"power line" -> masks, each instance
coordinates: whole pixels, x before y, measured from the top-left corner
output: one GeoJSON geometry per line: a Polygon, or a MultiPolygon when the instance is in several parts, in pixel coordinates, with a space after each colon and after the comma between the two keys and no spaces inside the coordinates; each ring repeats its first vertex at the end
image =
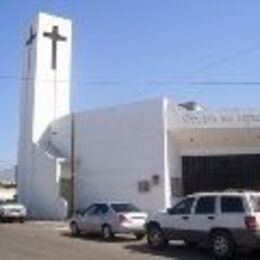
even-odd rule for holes
{"type": "Polygon", "coordinates": [[[35,80],[34,78],[30,77],[18,77],[10,75],[0,75],[0,80],[13,80],[21,82],[25,82],[32,81],[43,83],[50,83],[54,82],[61,83],[68,83],[73,82],[74,84],[97,85],[122,85],[131,83],[132,84],[150,85],[159,86],[182,85],[232,85],[249,86],[260,85],[260,81],[240,80],[242,81],[232,80],[228,81],[224,80],[218,81],[219,80],[213,81],[208,81],[210,80],[204,81],[182,80],[151,80],[136,82],[131,82],[111,80],[103,80],[105,81],[99,80],[95,81],[74,79],[70,80],[64,80],[60,79],[56,80],[52,79],[39,79],[35,80]]]}
{"type": "Polygon", "coordinates": [[[202,72],[206,70],[214,68],[230,62],[236,59],[245,55],[253,52],[258,50],[260,47],[260,43],[258,42],[250,46],[245,48],[239,51],[235,52],[232,53],[224,57],[217,59],[206,64],[195,70],[194,71],[193,73],[197,73],[202,72]]]}
{"type": "Polygon", "coordinates": [[[187,81],[159,81],[153,80],[155,81],[149,81],[148,84],[151,85],[157,85],[164,86],[177,85],[175,84],[182,85],[232,85],[249,86],[260,85],[260,81],[187,81]]]}
{"type": "Polygon", "coordinates": [[[20,77],[9,75],[0,75],[0,80],[12,80],[21,82],[25,82],[32,81],[44,83],[50,83],[54,82],[61,83],[69,83],[73,81],[75,83],[91,85],[117,85],[122,84],[121,82],[117,81],[112,81],[106,80],[102,81],[96,80],[98,81],[81,80],[77,79],[68,80],[58,79],[57,80],[51,79],[36,79],[32,77],[20,77]]]}
{"type": "Polygon", "coordinates": [[[191,82],[188,84],[195,85],[236,85],[236,86],[240,85],[249,86],[249,85],[254,86],[260,85],[260,81],[196,81],[198,82],[195,81],[191,82]]]}

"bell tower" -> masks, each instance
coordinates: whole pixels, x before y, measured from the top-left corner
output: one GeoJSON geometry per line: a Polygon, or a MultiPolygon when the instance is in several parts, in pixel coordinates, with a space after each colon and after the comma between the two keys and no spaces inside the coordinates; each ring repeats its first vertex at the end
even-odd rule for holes
{"type": "Polygon", "coordinates": [[[34,22],[29,26],[24,43],[25,55],[23,69],[23,84],[21,93],[20,112],[20,124],[18,154],[18,199],[29,207],[33,194],[34,178],[38,171],[36,163],[36,150],[39,143],[46,130],[49,129],[55,133],[55,121],[60,118],[70,114],[70,83],[71,49],[72,25],[70,20],[43,13],[39,13],[34,22]]]}

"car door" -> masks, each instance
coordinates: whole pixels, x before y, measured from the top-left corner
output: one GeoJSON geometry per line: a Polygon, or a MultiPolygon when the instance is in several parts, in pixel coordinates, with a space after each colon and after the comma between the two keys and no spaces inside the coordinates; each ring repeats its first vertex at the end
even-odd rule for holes
{"type": "Polygon", "coordinates": [[[220,197],[220,207],[221,217],[218,222],[218,226],[221,227],[225,228],[227,227],[231,230],[237,231],[245,226],[245,217],[246,215],[244,202],[242,196],[234,195],[224,195],[220,197]]]}
{"type": "Polygon", "coordinates": [[[87,233],[93,233],[95,229],[94,229],[93,225],[94,219],[96,215],[97,209],[98,211],[98,206],[97,204],[93,204],[87,209],[84,215],[84,218],[82,222],[82,229],[87,233]]]}
{"type": "Polygon", "coordinates": [[[105,223],[108,223],[109,225],[109,208],[107,204],[103,203],[101,204],[97,204],[97,206],[96,210],[95,210],[90,218],[90,219],[89,223],[91,224],[91,228],[93,233],[100,233],[102,229],[102,225],[105,223]]]}
{"type": "Polygon", "coordinates": [[[75,216],[74,215],[73,220],[76,220],[78,227],[78,228],[84,232],[85,226],[84,224],[85,220],[84,222],[85,216],[84,218],[85,214],[85,212],[89,209],[78,209],[77,211],[76,209],[75,216]]]}
{"type": "Polygon", "coordinates": [[[194,209],[194,213],[191,218],[190,225],[190,239],[193,241],[199,241],[204,239],[207,238],[209,232],[215,225],[215,224],[218,220],[219,215],[217,211],[217,197],[212,195],[213,196],[201,196],[197,198],[194,209]]]}
{"type": "Polygon", "coordinates": [[[169,209],[165,215],[163,222],[164,227],[163,227],[166,232],[167,232],[167,236],[172,239],[185,239],[190,229],[190,218],[191,210],[193,206],[195,200],[194,197],[189,197],[183,200],[182,200],[178,203],[173,208],[169,209]]]}

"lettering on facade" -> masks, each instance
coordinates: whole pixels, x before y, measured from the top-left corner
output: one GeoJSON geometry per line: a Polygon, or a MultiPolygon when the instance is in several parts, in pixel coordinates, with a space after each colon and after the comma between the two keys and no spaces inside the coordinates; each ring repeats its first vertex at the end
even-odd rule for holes
{"type": "Polygon", "coordinates": [[[190,113],[191,114],[185,114],[182,118],[185,123],[190,123],[196,125],[216,124],[237,123],[248,123],[246,124],[255,123],[260,123],[260,113],[258,114],[249,113],[241,114],[225,114],[227,115],[221,114],[206,114],[202,115],[190,113]]]}

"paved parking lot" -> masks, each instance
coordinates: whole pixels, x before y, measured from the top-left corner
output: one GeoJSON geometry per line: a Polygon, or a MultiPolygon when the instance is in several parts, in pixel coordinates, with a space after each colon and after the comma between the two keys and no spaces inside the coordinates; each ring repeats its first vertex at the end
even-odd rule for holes
{"type": "MultiPolygon", "coordinates": [[[[115,242],[104,242],[97,237],[73,238],[69,235],[66,227],[63,223],[51,222],[28,222],[24,224],[0,224],[0,260],[62,260],[98,260],[120,260],[124,259],[137,260],[152,260],[159,259],[199,260],[212,259],[204,250],[187,248],[180,243],[171,244],[169,248],[160,252],[149,249],[146,245],[146,241],[136,241],[130,237],[123,237],[117,238],[115,242]]],[[[252,260],[260,259],[260,255],[243,255],[238,259],[248,259],[252,260]]]]}

